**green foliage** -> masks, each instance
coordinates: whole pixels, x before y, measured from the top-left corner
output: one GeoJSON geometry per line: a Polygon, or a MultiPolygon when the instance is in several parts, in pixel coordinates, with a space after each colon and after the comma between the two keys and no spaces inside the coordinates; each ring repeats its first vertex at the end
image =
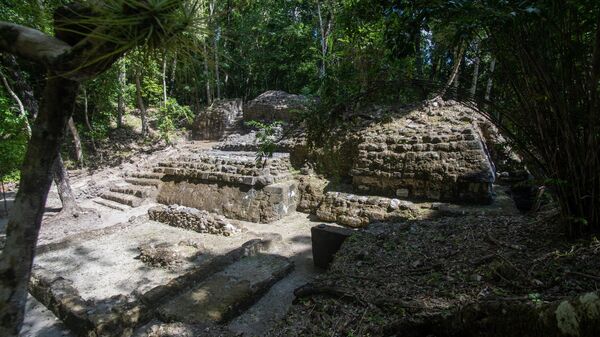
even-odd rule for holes
{"type": "Polygon", "coordinates": [[[277,132],[283,124],[283,123],[279,121],[275,121],[271,123],[263,123],[259,121],[253,120],[246,122],[246,125],[257,129],[257,137],[259,148],[256,155],[256,160],[257,164],[263,163],[263,167],[268,159],[272,157],[277,148],[277,132]]]}
{"type": "Polygon", "coordinates": [[[193,113],[189,107],[180,105],[175,99],[169,98],[166,103],[166,106],[160,108],[157,118],[157,124],[161,138],[168,142],[171,142],[173,138],[178,126],[185,125],[189,125],[193,120],[193,113]]]}
{"type": "Polygon", "coordinates": [[[6,181],[14,181],[19,179],[19,170],[25,154],[28,140],[24,126],[25,122],[16,109],[11,106],[11,103],[5,95],[4,91],[0,90],[0,176],[6,181]]]}

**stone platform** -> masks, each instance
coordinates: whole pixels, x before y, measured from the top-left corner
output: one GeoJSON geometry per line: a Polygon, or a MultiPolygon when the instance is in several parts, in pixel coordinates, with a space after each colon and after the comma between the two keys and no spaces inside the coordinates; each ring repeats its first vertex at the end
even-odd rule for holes
{"type": "Polygon", "coordinates": [[[117,225],[83,235],[70,237],[62,241],[39,247],[33,271],[30,292],[68,326],[75,333],[82,336],[130,336],[134,329],[160,316],[158,308],[182,296],[198,285],[210,285],[213,279],[226,277],[240,292],[216,292],[209,297],[227,298],[227,306],[222,311],[222,317],[229,317],[250,305],[274,283],[289,272],[293,266],[285,257],[268,255],[276,238],[262,239],[251,233],[241,233],[227,237],[219,235],[202,234],[168,226],[141,217],[132,222],[117,225]]]}
{"type": "Polygon", "coordinates": [[[227,218],[262,223],[268,223],[278,220],[296,209],[297,184],[293,179],[288,154],[277,153],[266,161],[257,162],[255,152],[245,152],[203,151],[194,154],[163,162],[154,171],[163,174],[162,182],[157,197],[158,202],[169,205],[176,204],[199,209],[226,216],[227,218]]]}

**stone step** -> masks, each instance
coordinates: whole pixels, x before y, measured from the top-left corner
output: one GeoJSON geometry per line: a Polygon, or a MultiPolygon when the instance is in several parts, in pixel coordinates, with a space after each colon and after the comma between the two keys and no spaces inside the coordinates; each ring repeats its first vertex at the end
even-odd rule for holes
{"type": "Polygon", "coordinates": [[[132,178],[151,179],[161,179],[163,176],[163,174],[147,171],[144,171],[140,172],[130,172],[126,174],[126,176],[132,178]]]}
{"type": "Polygon", "coordinates": [[[131,195],[140,198],[147,198],[152,197],[156,195],[156,189],[150,186],[148,187],[144,186],[132,185],[128,185],[124,186],[114,186],[109,189],[112,192],[120,193],[125,194],[131,195]]]}
{"type": "Polygon", "coordinates": [[[112,201],[127,205],[133,207],[137,207],[141,205],[143,201],[143,199],[137,197],[132,195],[115,192],[111,192],[109,191],[101,194],[101,198],[112,201]]]}
{"type": "Polygon", "coordinates": [[[139,186],[151,186],[158,187],[162,181],[157,179],[137,178],[131,177],[129,178],[125,178],[124,180],[128,183],[139,186]]]}
{"type": "Polygon", "coordinates": [[[131,209],[129,206],[116,202],[101,198],[96,198],[92,200],[94,201],[93,202],[102,206],[105,207],[115,210],[124,211],[131,209]]]}
{"type": "Polygon", "coordinates": [[[204,324],[209,325],[223,323],[238,315],[253,304],[277,282],[288,274],[293,268],[293,264],[287,259],[281,256],[265,254],[258,254],[254,256],[245,257],[229,266],[224,270],[211,276],[195,287],[183,293],[161,306],[158,310],[158,315],[161,320],[169,322],[178,322],[190,324],[204,324]]]}

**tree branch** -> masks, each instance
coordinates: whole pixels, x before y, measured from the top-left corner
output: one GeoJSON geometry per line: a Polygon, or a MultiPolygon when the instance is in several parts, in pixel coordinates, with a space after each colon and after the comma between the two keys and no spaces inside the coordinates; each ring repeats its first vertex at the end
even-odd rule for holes
{"type": "Polygon", "coordinates": [[[47,35],[37,30],[16,24],[0,21],[0,51],[4,51],[33,61],[41,63],[47,66],[51,66],[60,56],[71,51],[71,46],[60,40],[47,35]]]}

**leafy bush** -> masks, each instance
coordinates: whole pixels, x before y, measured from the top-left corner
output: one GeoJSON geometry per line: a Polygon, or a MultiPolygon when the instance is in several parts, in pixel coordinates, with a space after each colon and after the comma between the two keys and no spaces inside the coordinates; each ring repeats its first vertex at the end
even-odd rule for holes
{"type": "Polygon", "coordinates": [[[263,165],[265,164],[267,159],[272,157],[277,147],[277,138],[278,132],[283,123],[280,121],[275,121],[269,124],[263,123],[259,121],[253,120],[246,123],[247,126],[252,127],[258,129],[257,133],[257,137],[259,146],[256,156],[256,161],[258,165],[263,161],[263,165]]]}
{"type": "Polygon", "coordinates": [[[159,131],[160,137],[166,141],[171,142],[177,128],[192,122],[193,118],[193,113],[189,107],[180,105],[175,99],[169,98],[166,103],[166,106],[160,108],[157,118],[157,124],[159,131]]]}
{"type": "Polygon", "coordinates": [[[0,172],[0,177],[7,181],[15,181],[19,179],[20,168],[26,151],[28,138],[25,129],[25,122],[24,117],[20,116],[11,106],[9,99],[0,92],[0,172]]]}

